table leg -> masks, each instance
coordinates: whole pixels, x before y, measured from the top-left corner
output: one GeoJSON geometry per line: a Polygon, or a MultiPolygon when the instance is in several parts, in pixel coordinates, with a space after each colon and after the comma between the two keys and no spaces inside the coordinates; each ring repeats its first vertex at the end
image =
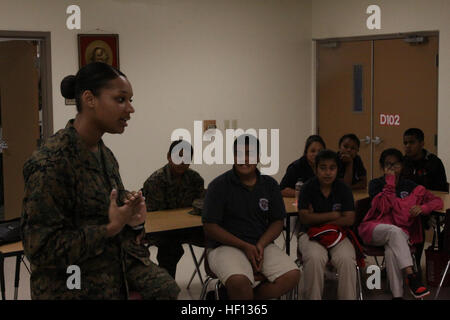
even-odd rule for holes
{"type": "Polygon", "coordinates": [[[18,290],[20,278],[20,274],[21,260],[22,254],[19,253],[16,257],[16,262],[15,277],[15,281],[14,300],[17,300],[18,298],[18,290]]]}
{"type": "Polygon", "coordinates": [[[2,253],[0,251],[0,288],[1,292],[2,300],[6,300],[5,293],[5,283],[4,266],[4,257],[2,253]]]}

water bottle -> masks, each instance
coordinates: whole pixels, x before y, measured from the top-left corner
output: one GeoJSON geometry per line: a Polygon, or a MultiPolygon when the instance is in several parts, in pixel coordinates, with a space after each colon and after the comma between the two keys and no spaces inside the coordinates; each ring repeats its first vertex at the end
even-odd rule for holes
{"type": "Polygon", "coordinates": [[[299,196],[301,188],[303,184],[304,183],[300,180],[299,179],[295,186],[295,193],[296,203],[298,203],[299,196]]]}

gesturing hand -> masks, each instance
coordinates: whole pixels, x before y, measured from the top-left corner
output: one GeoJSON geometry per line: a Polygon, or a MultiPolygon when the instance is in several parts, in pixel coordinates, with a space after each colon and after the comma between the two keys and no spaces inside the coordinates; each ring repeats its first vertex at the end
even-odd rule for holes
{"type": "Polygon", "coordinates": [[[136,226],[143,223],[146,215],[145,200],[141,193],[131,193],[131,195],[127,195],[127,199],[124,201],[124,205],[119,207],[117,204],[118,193],[116,189],[113,189],[110,195],[110,204],[108,213],[109,219],[109,223],[107,226],[107,236],[112,237],[119,233],[126,224],[129,224],[131,226],[136,226]]]}
{"type": "Polygon", "coordinates": [[[134,192],[134,191],[127,194],[127,198],[124,202],[124,205],[127,206],[131,207],[133,214],[127,224],[132,227],[138,226],[139,225],[145,222],[146,214],[146,210],[145,197],[142,196],[142,192],[141,191],[137,192],[134,192]]]}

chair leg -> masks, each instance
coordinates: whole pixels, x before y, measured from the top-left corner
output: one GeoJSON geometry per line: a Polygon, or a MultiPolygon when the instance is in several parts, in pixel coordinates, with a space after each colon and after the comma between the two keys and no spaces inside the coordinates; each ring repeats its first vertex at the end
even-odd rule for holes
{"type": "Polygon", "coordinates": [[[208,276],[204,283],[202,287],[202,289],[199,299],[201,300],[205,300],[208,286],[211,281],[213,280],[212,278],[208,276]]]}
{"type": "Polygon", "coordinates": [[[219,291],[219,290],[221,283],[222,282],[218,281],[217,282],[215,286],[215,296],[216,300],[220,300],[219,291]]]}
{"type": "Polygon", "coordinates": [[[449,259],[446,267],[441,280],[435,296],[434,299],[435,300],[437,299],[440,292],[440,290],[442,286],[448,271],[450,264],[450,259],[449,259]]]}
{"type": "Polygon", "coordinates": [[[199,262],[198,264],[193,248],[191,244],[188,244],[194,263],[196,271],[195,269],[195,271],[198,275],[201,283],[204,284],[201,274],[199,262]]]}
{"type": "Polygon", "coordinates": [[[358,300],[362,301],[363,299],[362,288],[361,275],[361,271],[359,266],[357,264],[356,266],[357,277],[358,285],[358,289],[359,293],[358,296],[358,300]]]}
{"type": "MultiPolygon", "coordinates": [[[[194,278],[198,271],[197,267],[193,272],[189,282],[187,286],[187,288],[188,290],[194,278]]],[[[203,253],[198,263],[198,266],[202,266],[201,265],[205,257],[206,253],[206,249],[205,248],[203,253]]],[[[195,258],[193,258],[194,260],[194,264],[195,262],[195,258]]],[[[200,275],[200,280],[202,281],[201,277],[200,275]]]]}
{"type": "Polygon", "coordinates": [[[24,258],[24,256],[23,254],[21,260],[27,270],[30,275],[31,275],[31,271],[29,267],[27,265],[24,258]]]}

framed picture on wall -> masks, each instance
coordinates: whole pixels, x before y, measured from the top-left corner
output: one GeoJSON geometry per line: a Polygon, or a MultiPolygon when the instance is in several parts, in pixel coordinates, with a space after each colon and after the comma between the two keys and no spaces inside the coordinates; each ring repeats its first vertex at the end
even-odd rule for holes
{"type": "Polygon", "coordinates": [[[115,67],[119,69],[119,39],[118,34],[78,34],[78,43],[79,65],[80,68],[89,63],[98,61],[106,63],[115,67]]]}

